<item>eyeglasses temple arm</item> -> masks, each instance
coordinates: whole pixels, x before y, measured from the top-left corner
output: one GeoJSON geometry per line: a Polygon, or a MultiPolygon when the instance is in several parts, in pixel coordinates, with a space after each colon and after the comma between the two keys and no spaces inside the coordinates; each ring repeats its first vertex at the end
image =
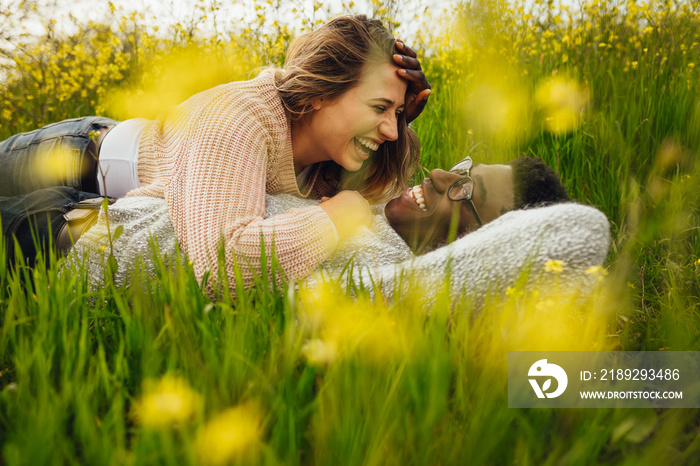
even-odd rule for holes
{"type": "Polygon", "coordinates": [[[483,226],[483,224],[479,215],[471,199],[469,199],[468,202],[469,206],[479,225],[479,226],[483,226]]]}

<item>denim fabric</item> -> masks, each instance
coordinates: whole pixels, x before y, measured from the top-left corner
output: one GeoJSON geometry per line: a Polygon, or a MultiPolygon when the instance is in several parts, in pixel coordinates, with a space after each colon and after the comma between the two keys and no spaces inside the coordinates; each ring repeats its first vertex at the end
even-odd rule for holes
{"type": "Polygon", "coordinates": [[[0,197],[0,221],[2,225],[3,242],[6,253],[6,261],[9,266],[14,265],[17,254],[13,237],[15,238],[27,265],[34,266],[37,255],[39,251],[43,252],[42,257],[48,258],[50,253],[55,252],[56,238],[61,228],[66,222],[63,215],[70,210],[79,202],[89,198],[100,197],[96,194],[83,192],[67,187],[56,187],[38,190],[30,194],[7,197],[0,197]]]}
{"type": "Polygon", "coordinates": [[[97,154],[87,154],[87,148],[90,142],[89,135],[90,131],[97,131],[115,126],[118,122],[108,118],[92,116],[66,120],[51,124],[33,131],[14,135],[0,143],[0,196],[12,196],[30,193],[37,190],[57,186],[66,186],[82,191],[97,193],[97,167],[95,158],[97,154]]]}

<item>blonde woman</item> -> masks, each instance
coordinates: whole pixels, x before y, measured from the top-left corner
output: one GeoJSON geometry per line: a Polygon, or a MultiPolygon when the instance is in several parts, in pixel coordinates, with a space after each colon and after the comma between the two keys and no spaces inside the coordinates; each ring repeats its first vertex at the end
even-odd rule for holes
{"type": "Polygon", "coordinates": [[[240,264],[246,284],[271,260],[272,243],[279,263],[290,278],[302,277],[318,266],[355,227],[372,222],[368,202],[387,200],[408,187],[408,177],[416,168],[419,150],[417,140],[406,124],[420,114],[431,90],[413,50],[393,38],[381,22],[361,16],[348,16],[335,19],[291,43],[283,70],[267,70],[251,81],[226,83],[198,94],[154,120],[133,119],[121,123],[98,117],[71,120],[54,125],[0,142],[0,163],[13,174],[0,186],[0,196],[12,196],[45,187],[23,175],[32,155],[37,157],[39,146],[73,139],[79,142],[78,155],[99,153],[100,169],[107,174],[105,184],[86,155],[72,164],[88,172],[87,179],[69,173],[61,183],[83,191],[93,191],[112,196],[152,196],[165,198],[178,240],[190,259],[199,278],[209,269],[217,276],[219,250],[225,251],[225,272],[232,275],[234,263],[240,264]],[[265,194],[285,193],[308,198],[331,197],[328,201],[264,219],[265,194]],[[99,140],[89,141],[87,134],[99,130],[99,140]]]}

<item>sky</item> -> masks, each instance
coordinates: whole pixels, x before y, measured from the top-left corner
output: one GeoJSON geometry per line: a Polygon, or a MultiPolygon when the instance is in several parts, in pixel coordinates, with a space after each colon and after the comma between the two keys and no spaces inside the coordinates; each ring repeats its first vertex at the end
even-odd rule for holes
{"type": "MultiPolygon", "coordinates": [[[[59,30],[71,32],[72,22],[65,19],[69,13],[85,21],[92,20],[103,21],[111,3],[123,14],[136,10],[144,15],[147,25],[170,25],[183,21],[192,16],[201,0],[33,0],[40,4],[56,5],[57,12],[55,16],[59,30]]],[[[216,17],[221,21],[227,21],[231,18],[239,23],[242,17],[250,19],[255,17],[255,0],[203,0],[206,6],[217,2],[221,8],[216,17]]],[[[281,0],[280,17],[291,16],[291,8],[305,12],[306,17],[313,17],[314,0],[281,0]]],[[[342,0],[325,0],[318,2],[334,16],[342,12],[342,0]]],[[[372,0],[354,0],[355,8],[358,13],[372,14],[372,0]]],[[[418,0],[424,5],[429,5],[437,11],[445,8],[455,0],[418,0]]],[[[41,25],[24,22],[30,31],[36,31],[37,35],[42,31],[41,25]]],[[[0,0],[0,13],[10,4],[22,0],[0,0]]],[[[402,33],[410,32],[413,25],[410,21],[406,21],[402,28],[402,33]]],[[[395,0],[402,7],[415,2],[395,0]]],[[[266,0],[257,0],[261,5],[266,0]]]]}
{"type": "MultiPolygon", "coordinates": [[[[172,33],[171,26],[179,22],[185,23],[196,14],[196,5],[207,5],[218,4],[220,9],[216,16],[220,24],[225,23],[223,28],[228,30],[231,22],[235,24],[245,24],[256,17],[255,0],[0,0],[0,65],[12,65],[11,55],[15,49],[17,43],[31,42],[33,37],[38,38],[45,34],[45,28],[35,14],[33,18],[19,20],[20,4],[37,4],[42,18],[49,17],[55,19],[57,32],[74,33],[77,27],[75,20],[70,20],[69,15],[79,19],[82,24],[91,20],[104,22],[110,10],[110,4],[117,8],[117,18],[136,10],[142,14],[146,27],[160,26],[163,33],[172,33]],[[19,29],[22,29],[23,37],[19,37],[19,29]]],[[[408,18],[417,11],[421,15],[425,14],[422,9],[427,5],[437,14],[458,0],[394,0],[408,18]]],[[[279,11],[267,13],[276,16],[284,23],[285,16],[299,18],[299,13],[291,14],[294,7],[308,18],[314,18],[314,0],[279,0],[279,11]]],[[[403,18],[403,24],[397,31],[397,36],[404,40],[410,46],[411,40],[418,28],[432,23],[424,21],[411,21],[403,18]]],[[[324,19],[341,14],[343,0],[321,0],[316,2],[329,12],[329,16],[317,14],[316,18],[324,19]]],[[[372,14],[372,0],[345,0],[346,4],[352,2],[357,13],[372,14]]],[[[213,29],[210,23],[199,28],[204,35],[208,35],[213,29]]],[[[4,78],[4,71],[0,68],[0,84],[4,78]]],[[[257,4],[263,4],[268,0],[257,0],[257,4]]],[[[393,0],[384,0],[389,4],[393,0]]]]}

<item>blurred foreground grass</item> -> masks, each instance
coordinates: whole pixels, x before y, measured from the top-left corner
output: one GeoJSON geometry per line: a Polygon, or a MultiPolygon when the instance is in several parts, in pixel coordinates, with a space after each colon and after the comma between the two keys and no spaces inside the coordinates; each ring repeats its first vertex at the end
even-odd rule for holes
{"type": "MultiPolygon", "coordinates": [[[[505,368],[508,349],[700,350],[698,190],[700,26],[699,2],[532,2],[468,2],[446,15],[434,10],[409,20],[425,25],[415,37],[401,37],[418,51],[435,92],[415,128],[421,138],[423,167],[445,167],[469,153],[478,162],[504,162],[522,154],[539,156],[560,172],[574,199],[598,207],[609,216],[614,233],[611,254],[597,294],[577,302],[510,295],[472,319],[467,301],[451,307],[447,296],[426,304],[417,290],[386,303],[359,296],[352,299],[331,286],[316,293],[271,287],[265,276],[249,291],[211,303],[187,267],[160,267],[156,277],[135,276],[133,287],[91,289],[78,271],[58,274],[58,266],[13,272],[0,267],[0,439],[4,464],[170,464],[235,462],[277,464],[698,464],[700,428],[697,410],[508,410],[505,368]]],[[[17,35],[14,48],[6,50],[0,104],[0,138],[64,118],[98,113],[120,119],[152,115],[193,93],[227,80],[248,78],[259,66],[280,64],[290,38],[323,19],[320,3],[317,17],[283,23],[274,13],[281,3],[259,2],[259,14],[245,23],[219,16],[217,32],[204,34],[197,27],[217,12],[217,2],[205,3],[172,29],[156,31],[143,15],[113,11],[104,24],[87,24],[71,35],[59,34],[48,24],[46,36],[35,42],[17,35]]],[[[395,2],[373,3],[374,11],[402,31],[395,2]]]]}

